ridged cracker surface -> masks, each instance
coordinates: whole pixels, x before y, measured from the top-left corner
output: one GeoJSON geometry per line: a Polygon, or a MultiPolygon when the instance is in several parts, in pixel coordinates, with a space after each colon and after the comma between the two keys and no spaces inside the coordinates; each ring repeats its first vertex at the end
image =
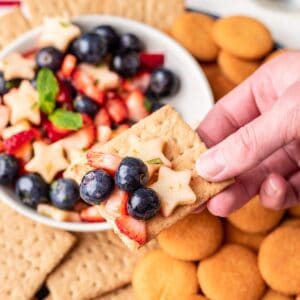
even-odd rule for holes
{"type": "Polygon", "coordinates": [[[12,210],[0,202],[0,283],[0,300],[26,300],[31,299],[42,284],[47,276],[58,264],[75,242],[75,237],[66,232],[50,228],[27,219],[12,210]]]}
{"type": "Polygon", "coordinates": [[[133,253],[126,249],[116,235],[112,232],[105,232],[101,233],[88,233],[78,234],[79,243],[65,260],[47,279],[47,285],[51,295],[51,300],[57,300],[66,299],[70,300],[91,299],[113,291],[129,284],[131,280],[132,271],[138,256],[144,253],[147,249],[133,253]]]}
{"type": "Polygon", "coordinates": [[[153,239],[159,232],[175,223],[193,211],[197,207],[228,186],[233,181],[227,181],[219,183],[211,183],[198,176],[194,168],[196,161],[200,154],[206,151],[206,147],[197,134],[182,118],[170,105],[165,105],[163,108],[142,120],[120,135],[110,141],[98,150],[107,153],[112,153],[125,157],[128,152],[130,140],[129,136],[134,135],[138,137],[143,141],[147,141],[154,138],[162,138],[166,141],[164,152],[166,156],[172,163],[173,170],[192,170],[192,176],[191,187],[197,196],[197,200],[195,204],[178,207],[171,216],[166,218],[161,216],[156,216],[147,222],[147,236],[148,240],[153,239]]]}

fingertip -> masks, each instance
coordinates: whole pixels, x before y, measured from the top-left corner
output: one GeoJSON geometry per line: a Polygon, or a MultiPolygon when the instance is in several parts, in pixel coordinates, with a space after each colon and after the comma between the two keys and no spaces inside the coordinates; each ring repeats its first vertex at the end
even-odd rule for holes
{"type": "Polygon", "coordinates": [[[207,205],[208,210],[214,215],[220,217],[226,217],[232,213],[236,208],[235,209],[236,206],[232,197],[225,196],[227,195],[223,193],[221,193],[210,199],[207,205]]]}

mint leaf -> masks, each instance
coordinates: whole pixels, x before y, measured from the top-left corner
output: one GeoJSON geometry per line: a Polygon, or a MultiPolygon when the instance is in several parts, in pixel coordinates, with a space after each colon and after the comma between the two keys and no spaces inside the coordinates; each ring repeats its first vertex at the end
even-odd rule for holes
{"type": "Polygon", "coordinates": [[[63,129],[76,130],[82,128],[83,124],[82,117],[80,113],[77,113],[69,111],[62,109],[57,109],[49,116],[49,120],[56,126],[63,129]]]}
{"type": "Polygon", "coordinates": [[[146,163],[150,165],[154,165],[163,164],[162,160],[159,158],[153,158],[155,159],[148,160],[146,163]]]}
{"type": "Polygon", "coordinates": [[[144,100],[144,105],[148,112],[151,112],[152,106],[152,104],[150,100],[146,98],[144,100]]]}
{"type": "Polygon", "coordinates": [[[56,104],[56,103],[55,99],[59,89],[57,80],[56,79],[54,74],[51,70],[46,68],[42,68],[38,73],[37,80],[37,88],[39,99],[39,104],[41,111],[45,113],[46,114],[51,114],[55,108],[56,104]]]}

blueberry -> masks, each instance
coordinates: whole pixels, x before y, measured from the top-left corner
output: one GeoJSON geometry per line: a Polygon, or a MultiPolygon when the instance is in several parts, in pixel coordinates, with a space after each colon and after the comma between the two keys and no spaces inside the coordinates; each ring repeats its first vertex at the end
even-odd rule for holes
{"type": "Polygon", "coordinates": [[[115,51],[118,46],[119,42],[119,37],[117,33],[114,28],[108,25],[99,25],[101,26],[97,26],[93,31],[99,35],[102,39],[106,41],[108,49],[108,51],[112,52],[115,51]]]}
{"type": "Polygon", "coordinates": [[[7,93],[8,90],[6,85],[6,81],[5,81],[3,72],[0,72],[0,95],[5,95],[3,94],[7,93]]]}
{"type": "Polygon", "coordinates": [[[139,70],[140,66],[140,62],[139,55],[135,52],[128,52],[124,53],[120,53],[113,57],[111,65],[112,69],[119,74],[124,77],[130,77],[136,74],[139,70]]]}
{"type": "Polygon", "coordinates": [[[94,170],[87,173],[83,178],[80,185],[80,195],[83,200],[89,204],[93,205],[98,204],[104,200],[113,190],[114,186],[114,181],[113,177],[106,172],[102,170],[94,170]]]}
{"type": "Polygon", "coordinates": [[[16,179],[18,175],[19,168],[17,159],[13,156],[8,154],[2,153],[4,154],[0,154],[0,184],[4,185],[8,185],[13,183],[16,179]]]}
{"type": "Polygon", "coordinates": [[[31,207],[36,208],[38,204],[48,202],[48,195],[49,189],[48,185],[39,174],[34,173],[30,173],[22,176],[17,180],[15,188],[16,193],[19,197],[22,202],[27,205],[31,207]]]}
{"type": "Polygon", "coordinates": [[[60,67],[62,63],[63,58],[63,54],[57,48],[53,47],[46,47],[41,49],[40,49],[36,55],[36,63],[39,68],[48,68],[52,70],[53,71],[57,71],[60,67]]]}
{"type": "Polygon", "coordinates": [[[107,54],[108,52],[108,47],[106,41],[99,36],[98,34],[94,33],[85,33],[75,40],[71,45],[70,51],[81,61],[93,64],[99,64],[107,54]]]}
{"type": "Polygon", "coordinates": [[[158,68],[152,72],[149,87],[149,91],[148,91],[152,97],[153,98],[167,97],[172,95],[176,93],[178,91],[179,87],[179,80],[175,74],[171,71],[167,69],[163,68],[158,68]]]}
{"type": "Polygon", "coordinates": [[[81,113],[85,113],[92,117],[92,118],[95,116],[99,109],[99,105],[94,101],[88,97],[86,96],[80,95],[78,96],[77,96],[74,102],[74,107],[76,111],[81,113]]]}
{"type": "Polygon", "coordinates": [[[148,169],[144,162],[137,158],[129,157],[125,157],[122,161],[117,170],[115,177],[116,185],[121,189],[125,191],[132,192],[143,186],[147,184],[149,178],[148,169]]]}
{"type": "Polygon", "coordinates": [[[143,50],[144,46],[140,39],[135,35],[130,33],[125,33],[120,36],[119,48],[121,52],[133,51],[140,52],[143,50]]]}
{"type": "Polygon", "coordinates": [[[79,194],[79,186],[74,180],[70,179],[61,178],[53,182],[50,187],[50,199],[53,205],[61,209],[72,209],[77,201],[78,201],[80,197],[79,194]]]}
{"type": "Polygon", "coordinates": [[[157,194],[153,189],[147,188],[140,188],[133,193],[128,202],[127,207],[129,215],[137,219],[147,220],[153,217],[159,212],[160,208],[160,201],[157,194]]]}
{"type": "Polygon", "coordinates": [[[153,102],[151,108],[151,112],[154,112],[158,110],[164,106],[166,104],[157,101],[155,102],[153,102]]]}

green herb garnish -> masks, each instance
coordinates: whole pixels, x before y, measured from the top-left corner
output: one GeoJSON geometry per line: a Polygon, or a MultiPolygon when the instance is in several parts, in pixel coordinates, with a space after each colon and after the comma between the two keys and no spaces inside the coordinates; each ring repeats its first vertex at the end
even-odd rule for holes
{"type": "Polygon", "coordinates": [[[151,112],[152,106],[152,104],[150,100],[146,98],[144,100],[144,105],[148,112],[151,112]]]}
{"type": "Polygon", "coordinates": [[[83,122],[81,114],[69,111],[62,109],[57,109],[49,116],[49,120],[56,126],[63,129],[73,130],[77,130],[83,127],[83,122]]]}
{"type": "Polygon", "coordinates": [[[159,158],[153,158],[155,159],[148,160],[146,163],[150,165],[158,165],[163,164],[162,160],[159,158]]]}

